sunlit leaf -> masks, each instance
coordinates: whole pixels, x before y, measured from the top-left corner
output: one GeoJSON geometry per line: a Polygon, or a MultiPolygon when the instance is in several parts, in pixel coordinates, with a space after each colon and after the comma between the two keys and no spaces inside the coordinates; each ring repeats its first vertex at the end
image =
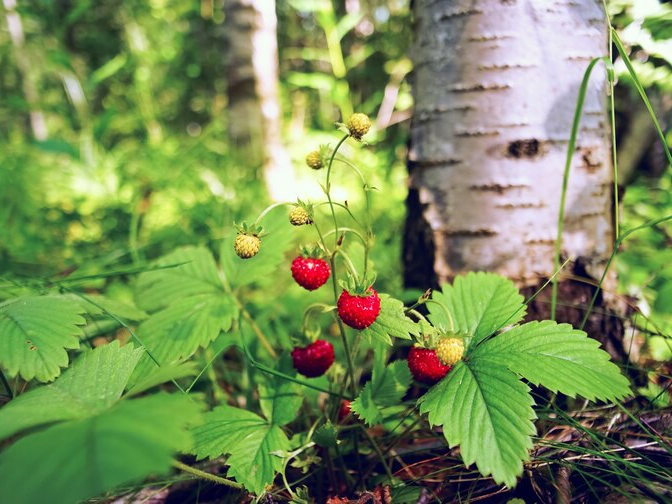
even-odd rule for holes
{"type": "Polygon", "coordinates": [[[367,382],[359,396],[351,404],[351,410],[369,426],[383,422],[384,408],[398,405],[411,384],[411,376],[406,360],[398,360],[387,366],[379,369],[375,369],[371,380],[367,382]]]}
{"type": "Polygon", "coordinates": [[[411,339],[411,335],[417,335],[419,330],[417,325],[405,315],[403,302],[393,298],[386,294],[379,294],[381,304],[381,308],[379,316],[373,324],[362,331],[362,335],[370,340],[368,341],[378,340],[391,346],[393,337],[407,340],[411,339]]]}
{"type": "Polygon", "coordinates": [[[447,330],[453,330],[453,326],[447,315],[446,310],[452,316],[455,332],[471,335],[471,346],[505,326],[514,324],[523,319],[527,309],[523,303],[524,299],[515,286],[510,280],[495,274],[482,272],[472,273],[455,278],[453,285],[443,284],[441,291],[435,291],[432,296],[433,300],[441,304],[444,308],[432,303],[427,304],[430,313],[429,318],[435,326],[440,326],[447,330]]]}
{"type": "Polygon", "coordinates": [[[506,366],[535,385],[541,385],[555,392],[561,392],[572,397],[579,395],[589,399],[613,400],[623,398],[630,393],[629,382],[620,372],[619,368],[611,361],[608,354],[599,348],[599,342],[588,337],[585,332],[574,329],[568,324],[558,324],[552,321],[538,322],[534,321],[511,329],[484,343],[476,352],[480,358],[506,366]]]}
{"type": "Polygon", "coordinates": [[[443,380],[429,390],[419,401],[421,413],[428,413],[430,424],[443,426],[443,433],[450,447],[460,446],[460,454],[466,466],[475,463],[482,475],[491,475],[497,483],[503,483],[512,488],[523,469],[523,461],[529,459],[528,451],[532,446],[531,436],[536,432],[532,421],[536,416],[532,408],[533,402],[528,386],[521,382],[518,377],[505,366],[475,357],[468,362],[460,361],[443,380]]]}
{"type": "Polygon", "coordinates": [[[75,349],[79,347],[80,326],[86,322],[80,314],[84,312],[79,304],[69,299],[53,296],[34,296],[15,299],[0,305],[0,362],[10,376],[20,375],[25,380],[36,379],[43,382],[50,381],[57,377],[68,363],[67,349],[75,349]]]}

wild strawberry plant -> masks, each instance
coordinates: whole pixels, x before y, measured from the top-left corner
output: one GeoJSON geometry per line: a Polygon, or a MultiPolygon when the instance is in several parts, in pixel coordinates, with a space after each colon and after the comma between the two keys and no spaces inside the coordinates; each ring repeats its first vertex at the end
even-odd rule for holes
{"type": "Polygon", "coordinates": [[[326,458],[330,468],[338,460],[345,485],[352,490],[366,484],[350,475],[368,457],[377,457],[389,484],[395,484],[384,453],[367,428],[420,428],[407,414],[408,401],[417,401],[415,412],[441,431],[449,447],[459,446],[464,465],[474,464],[482,474],[513,488],[533,445],[535,411],[530,385],[592,400],[616,401],[629,393],[628,381],[586,333],[551,321],[522,323],[527,304],[510,280],[488,273],[471,273],[424,295],[410,308],[390,294],[379,291],[370,255],[375,239],[368,214],[359,219],[348,204],[332,198],[331,175],[335,169],[345,169],[361,180],[367,212],[372,189],[362,171],[338,152],[347,140],[359,142],[371,126],[365,114],[355,114],[341,129],[345,134],[333,149],[323,145],[305,158],[309,168],[326,171],[322,185],[326,201],[274,204],[250,224],[244,222],[222,248],[219,261],[204,247],[183,247],[163,257],[136,278],[136,307],[79,291],[76,283],[17,287],[17,296],[0,305],[0,363],[3,382],[10,391],[7,377],[45,383],[15,397],[0,410],[0,440],[14,439],[0,454],[0,494],[12,502],[38,502],[42,494],[57,495],[55,502],[72,502],[113,490],[119,485],[168,472],[171,467],[261,496],[278,483],[295,503],[308,501],[308,491],[288,480],[289,468],[303,474],[326,458]],[[282,296],[269,281],[282,263],[307,300],[300,331],[288,335],[256,320],[245,298],[253,294],[252,284],[272,298],[282,296]],[[123,327],[131,341],[122,346],[116,340],[90,350],[79,349],[89,329],[110,320],[123,327]],[[313,242],[287,255],[295,240],[279,221],[275,209],[289,206],[289,225],[314,231],[313,242]],[[220,460],[227,466],[227,480],[202,471],[173,457],[181,455],[220,460]],[[233,347],[244,359],[234,378],[217,375],[213,367],[222,353],[233,347]],[[205,375],[210,381],[209,394],[193,392],[201,387],[205,375]],[[155,391],[171,381],[173,393],[155,391]],[[409,392],[414,378],[423,394],[409,392]],[[401,350],[408,358],[393,358],[401,350]],[[69,356],[78,353],[70,367],[69,356]]]}

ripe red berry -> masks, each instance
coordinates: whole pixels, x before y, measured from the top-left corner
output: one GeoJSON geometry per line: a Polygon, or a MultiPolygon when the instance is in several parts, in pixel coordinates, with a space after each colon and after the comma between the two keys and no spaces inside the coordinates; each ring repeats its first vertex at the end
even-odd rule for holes
{"type": "Polygon", "coordinates": [[[351,401],[344,399],[342,399],[340,405],[338,414],[338,418],[339,422],[341,422],[345,420],[351,413],[351,401]]]}
{"type": "Polygon", "coordinates": [[[367,296],[352,296],[348,291],[343,290],[337,302],[338,314],[342,321],[347,325],[355,329],[361,330],[367,328],[375,322],[380,312],[380,299],[376,291],[370,287],[367,292],[367,296]]]}
{"type": "Polygon", "coordinates": [[[315,290],[326,283],[330,276],[330,268],[328,263],[323,259],[319,259],[299,256],[293,260],[291,267],[292,276],[297,283],[302,287],[310,291],[315,290]]]}
{"type": "Polygon", "coordinates": [[[334,350],[332,344],[324,340],[318,340],[305,347],[295,347],[291,353],[294,368],[301,374],[310,378],[322,376],[334,362],[334,350]]]}
{"type": "Polygon", "coordinates": [[[451,367],[442,364],[434,350],[416,346],[412,346],[408,356],[408,365],[412,375],[418,381],[429,385],[433,385],[442,379],[450,371],[451,367]]]}

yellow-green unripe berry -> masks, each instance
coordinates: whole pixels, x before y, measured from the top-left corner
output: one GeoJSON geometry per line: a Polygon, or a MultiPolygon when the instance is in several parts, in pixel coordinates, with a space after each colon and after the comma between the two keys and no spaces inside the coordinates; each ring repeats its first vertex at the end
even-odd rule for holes
{"type": "Polygon", "coordinates": [[[453,366],[462,359],[464,352],[464,344],[462,338],[443,338],[437,345],[435,351],[440,361],[447,366],[453,366]]]}
{"type": "Polygon", "coordinates": [[[313,222],[311,219],[309,214],[305,208],[298,206],[291,210],[289,216],[289,220],[292,225],[297,226],[312,224],[313,222]]]}
{"type": "Polygon", "coordinates": [[[311,169],[317,170],[323,167],[323,163],[322,158],[318,150],[314,150],[309,153],[306,157],[306,163],[311,169]]]}
{"type": "Polygon", "coordinates": [[[234,244],[234,251],[241,259],[248,259],[254,256],[259,252],[261,241],[258,236],[241,233],[236,238],[234,244]]]}
{"type": "Polygon", "coordinates": [[[357,140],[361,140],[362,136],[366,134],[369,130],[371,126],[371,122],[368,116],[364,114],[360,113],[354,113],[348,120],[346,125],[348,129],[351,136],[357,140]]]}

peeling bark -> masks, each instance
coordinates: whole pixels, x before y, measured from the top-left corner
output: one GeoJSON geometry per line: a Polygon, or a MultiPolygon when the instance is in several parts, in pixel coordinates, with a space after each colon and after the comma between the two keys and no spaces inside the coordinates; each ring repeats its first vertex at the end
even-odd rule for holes
{"type": "MultiPolygon", "coordinates": [[[[456,275],[476,270],[494,271],[511,279],[520,287],[537,287],[553,274],[553,258],[566,152],[579,87],[590,59],[607,54],[607,23],[599,0],[458,0],[450,2],[416,0],[414,8],[416,40],[412,49],[415,109],[412,121],[409,157],[410,191],[420,212],[409,212],[409,221],[420,219],[422,223],[408,222],[406,239],[419,245],[405,250],[407,285],[420,287],[449,281],[456,275]],[[432,240],[416,240],[408,233],[424,227],[431,230],[432,240]],[[432,260],[432,271],[420,270],[413,263],[432,260]]],[[[591,77],[570,174],[563,238],[562,256],[579,265],[588,278],[600,278],[613,245],[612,170],[604,71],[598,67],[591,77]]]]}

